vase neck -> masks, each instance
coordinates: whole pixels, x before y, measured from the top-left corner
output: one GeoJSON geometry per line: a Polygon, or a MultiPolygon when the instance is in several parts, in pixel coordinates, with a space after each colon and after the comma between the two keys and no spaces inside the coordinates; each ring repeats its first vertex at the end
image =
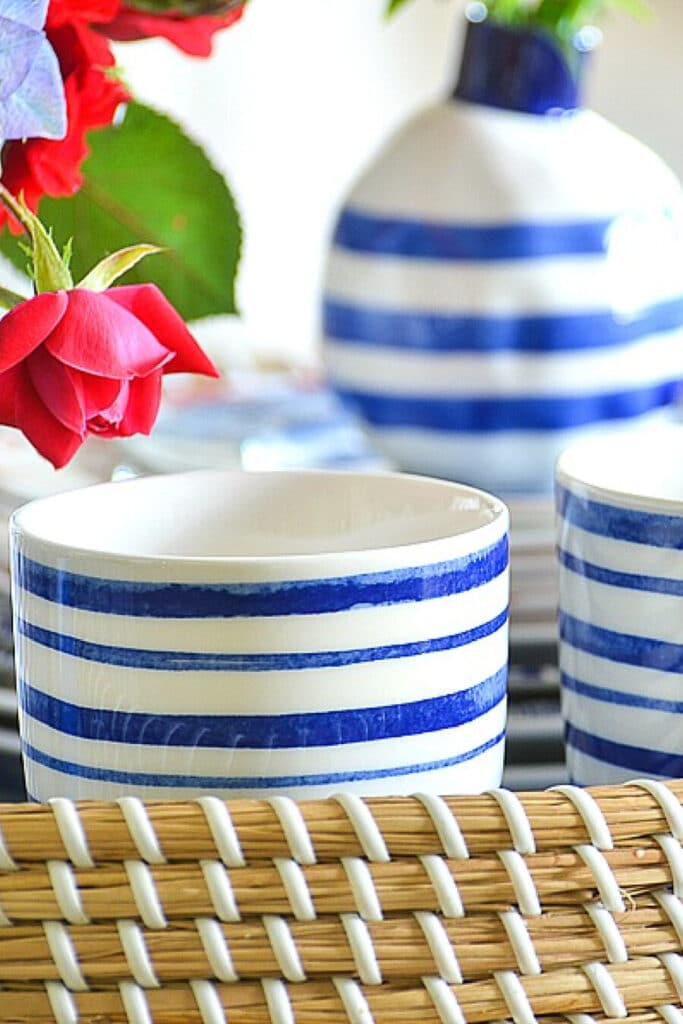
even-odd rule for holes
{"type": "Polygon", "coordinates": [[[531,114],[543,115],[575,110],[580,104],[580,76],[585,55],[576,49],[573,69],[552,36],[540,30],[514,28],[487,20],[476,22],[468,20],[458,80],[453,95],[459,99],[489,106],[531,114]]]}

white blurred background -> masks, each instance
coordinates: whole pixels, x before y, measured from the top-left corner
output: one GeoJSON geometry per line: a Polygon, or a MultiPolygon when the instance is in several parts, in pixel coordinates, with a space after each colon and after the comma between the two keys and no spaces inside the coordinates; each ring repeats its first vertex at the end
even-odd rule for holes
{"type": "MultiPolygon", "coordinates": [[[[238,299],[242,315],[240,325],[219,322],[208,326],[218,344],[222,336],[259,353],[272,353],[303,362],[316,361],[320,283],[327,243],[337,209],[353,179],[383,141],[408,115],[448,89],[457,67],[464,0],[415,0],[388,22],[383,16],[384,0],[252,0],[241,22],[218,37],[211,61],[188,60],[160,40],[120,46],[117,53],[137,97],[181,119],[189,133],[206,147],[218,169],[228,177],[240,207],[245,230],[245,247],[238,280],[238,299]]],[[[683,0],[651,0],[652,18],[642,23],[616,13],[603,21],[604,44],[594,57],[586,88],[586,103],[653,147],[683,178],[683,65],[680,56],[683,39],[683,0]]]]}

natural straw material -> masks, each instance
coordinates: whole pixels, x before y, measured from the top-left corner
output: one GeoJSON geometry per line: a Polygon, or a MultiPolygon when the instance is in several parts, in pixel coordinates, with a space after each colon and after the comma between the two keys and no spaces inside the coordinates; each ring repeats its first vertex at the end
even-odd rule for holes
{"type": "MultiPolygon", "coordinates": [[[[525,926],[542,970],[577,965],[605,958],[605,941],[594,921],[583,907],[566,911],[551,911],[527,920],[525,926]]],[[[519,969],[519,962],[503,918],[494,914],[476,914],[457,920],[443,920],[442,924],[463,980],[483,980],[497,971],[519,969]]],[[[439,965],[417,917],[402,915],[367,924],[382,979],[394,981],[439,973],[439,965]]],[[[141,938],[155,967],[156,978],[163,983],[214,977],[200,927],[192,920],[175,920],[174,927],[156,930],[141,927],[141,938]]],[[[340,918],[331,916],[308,922],[287,923],[298,955],[302,974],[309,979],[328,978],[332,975],[357,976],[357,967],[349,937],[340,918]]],[[[111,923],[65,926],[65,931],[88,985],[125,981],[133,976],[116,923],[111,923]]],[[[60,979],[43,926],[16,926],[1,936],[0,983],[60,979]]],[[[265,921],[251,918],[242,922],[218,925],[236,976],[244,980],[283,976],[265,921]]],[[[615,918],[629,957],[677,951],[681,942],[666,911],[650,896],[633,900],[633,908],[615,918]]]]}
{"type": "Polygon", "coordinates": [[[212,796],[193,802],[145,804],[136,799],[77,805],[60,799],[47,806],[0,806],[0,1024],[380,1024],[541,1024],[613,1022],[627,1015],[633,1024],[683,1024],[683,806],[683,783],[636,783],[627,786],[516,795],[498,791],[479,797],[361,799],[349,795],[298,805],[284,798],[224,803],[212,796]]]}
{"type": "MultiPolygon", "coordinates": [[[[367,803],[392,857],[444,852],[430,815],[420,801],[411,797],[367,798],[367,803]]],[[[195,802],[148,802],[147,811],[167,861],[215,857],[215,845],[202,808],[195,802]]],[[[43,861],[66,856],[52,809],[46,805],[0,804],[0,826],[9,850],[17,862],[43,861]]],[[[669,826],[659,804],[644,790],[634,787],[597,787],[591,791],[603,813],[615,842],[628,846],[669,826]]],[[[562,792],[520,793],[538,850],[554,850],[584,842],[589,838],[582,817],[562,792]]],[[[248,860],[287,856],[291,851],[275,809],[265,801],[242,800],[230,803],[231,815],[244,857],[248,860]]],[[[444,802],[456,817],[471,854],[492,853],[509,845],[510,832],[498,802],[490,795],[444,798],[444,802]]],[[[332,800],[300,802],[299,808],[307,826],[318,862],[364,853],[344,807],[332,800]]],[[[94,861],[124,860],[138,855],[122,812],[116,803],[85,802],[79,805],[79,814],[94,861]]],[[[667,784],[678,800],[683,799],[683,780],[667,784]]]]}

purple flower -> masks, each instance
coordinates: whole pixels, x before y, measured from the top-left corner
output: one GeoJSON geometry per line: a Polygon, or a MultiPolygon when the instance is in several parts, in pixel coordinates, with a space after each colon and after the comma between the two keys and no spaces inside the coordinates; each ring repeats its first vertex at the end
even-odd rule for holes
{"type": "Polygon", "coordinates": [[[0,142],[16,139],[39,137],[56,139],[64,137],[66,130],[66,113],[63,83],[57,58],[43,30],[49,0],[0,0],[0,142]]]}

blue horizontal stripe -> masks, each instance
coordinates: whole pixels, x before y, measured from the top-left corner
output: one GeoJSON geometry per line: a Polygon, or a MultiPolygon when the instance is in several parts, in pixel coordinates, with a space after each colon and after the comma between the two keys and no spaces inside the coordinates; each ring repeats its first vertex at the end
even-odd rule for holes
{"type": "Polygon", "coordinates": [[[683,673],[683,644],[672,643],[648,637],[625,634],[593,625],[562,612],[559,618],[560,639],[570,645],[589,654],[616,662],[673,673],[683,673]]]}
{"type": "Polygon", "coordinates": [[[444,759],[421,763],[376,769],[365,769],[298,775],[268,776],[204,776],[125,771],[87,766],[57,758],[39,750],[26,742],[22,742],[22,754],[37,764],[65,774],[91,780],[131,785],[182,788],[190,788],[199,790],[259,788],[263,789],[294,788],[321,785],[341,785],[345,783],[369,781],[435,771],[465,763],[493,749],[504,741],[504,731],[476,747],[444,759]]]}
{"type": "Polygon", "coordinates": [[[607,252],[607,233],[614,218],[579,221],[544,221],[501,224],[465,224],[367,213],[349,207],[340,214],[334,234],[334,245],[353,251],[389,256],[436,260],[477,261],[492,261],[574,255],[598,255],[607,252]]]}
{"type": "Polygon", "coordinates": [[[683,714],[683,701],[675,701],[650,697],[644,694],[636,694],[583,682],[566,673],[561,673],[562,686],[567,690],[591,699],[611,704],[637,708],[652,711],[659,711],[674,714],[683,714]]]}
{"type": "Polygon", "coordinates": [[[572,572],[592,581],[627,589],[657,593],[670,596],[683,597],[683,580],[639,574],[622,572],[608,569],[578,558],[561,548],[558,553],[560,564],[572,572]]]}
{"type": "Polygon", "coordinates": [[[491,620],[462,632],[432,639],[366,648],[335,651],[244,654],[142,649],[112,646],[86,641],[76,637],[51,631],[20,619],[17,624],[19,632],[29,640],[55,651],[85,660],[127,668],[174,672],[178,671],[265,672],[299,671],[345,667],[351,665],[418,656],[455,649],[492,635],[507,623],[507,609],[491,620]]]}
{"type": "Polygon", "coordinates": [[[671,778],[679,778],[683,773],[683,754],[679,753],[657,751],[642,747],[629,745],[608,740],[577,728],[568,723],[565,729],[565,741],[567,745],[600,761],[624,768],[640,775],[652,775],[671,778]]]}
{"type": "Polygon", "coordinates": [[[23,682],[19,686],[19,700],[24,713],[61,733],[90,740],[188,748],[249,749],[269,749],[326,747],[423,734],[457,727],[473,721],[497,706],[506,696],[506,668],[491,677],[463,691],[408,703],[325,712],[271,715],[173,714],[144,713],[84,707],[51,696],[23,682]]]}
{"type": "Polygon", "coordinates": [[[588,532],[615,539],[655,547],[683,550],[683,515],[670,515],[617,507],[585,498],[557,484],[556,493],[556,504],[559,515],[568,522],[588,532]]]}
{"type": "Polygon", "coordinates": [[[683,297],[663,302],[644,310],[632,318],[619,319],[610,311],[600,312],[481,316],[390,309],[346,303],[328,297],[324,304],[323,315],[324,332],[327,337],[349,344],[431,353],[560,352],[625,346],[651,336],[674,331],[683,327],[683,297]]]}
{"type": "Polygon", "coordinates": [[[490,582],[506,570],[509,556],[507,535],[491,546],[460,558],[430,565],[343,577],[264,583],[186,584],[104,579],[81,575],[43,565],[21,555],[16,558],[16,580],[22,589],[53,603],[104,613],[140,617],[195,619],[208,618],[263,617],[328,613],[350,610],[357,606],[382,606],[434,599],[465,592],[490,582]]]}
{"type": "Polygon", "coordinates": [[[628,419],[646,414],[676,401],[682,388],[678,381],[626,391],[588,395],[556,395],[545,397],[511,397],[472,398],[461,396],[439,397],[408,397],[396,394],[370,393],[338,388],[339,395],[369,423],[378,427],[394,429],[409,428],[470,433],[513,431],[558,431],[605,421],[628,419]]]}

